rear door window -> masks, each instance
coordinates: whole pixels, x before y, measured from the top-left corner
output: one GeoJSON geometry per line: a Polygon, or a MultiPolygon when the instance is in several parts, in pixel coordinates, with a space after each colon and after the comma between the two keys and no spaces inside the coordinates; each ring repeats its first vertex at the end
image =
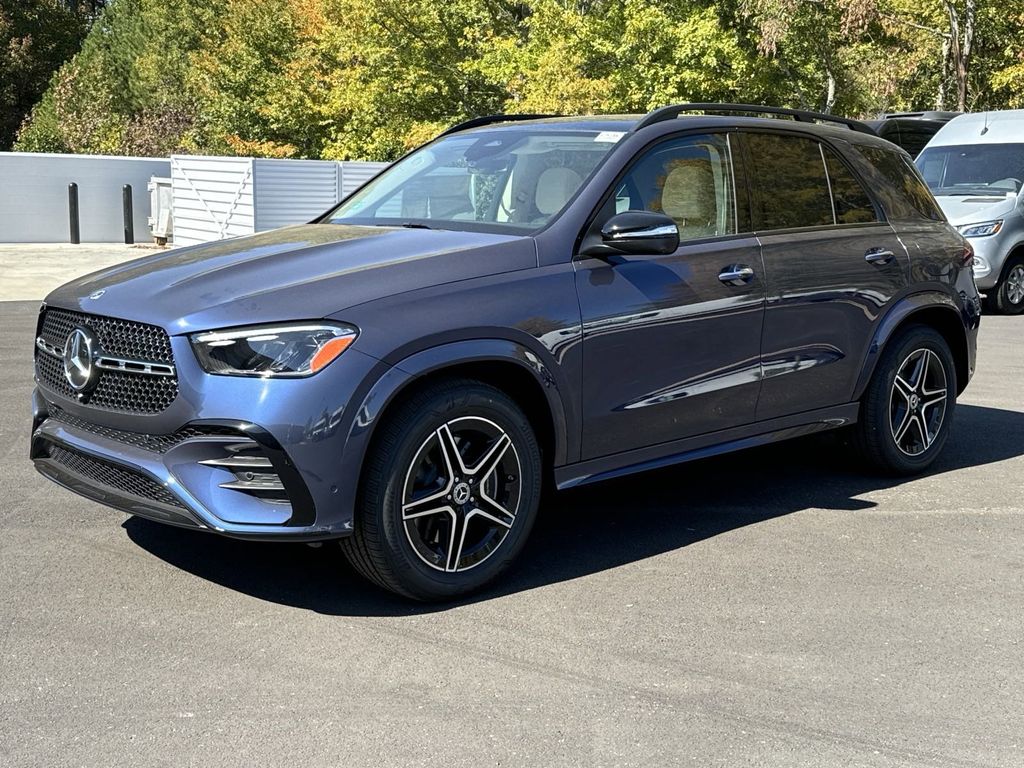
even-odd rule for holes
{"type": "Polygon", "coordinates": [[[836,224],[850,224],[875,222],[880,220],[870,197],[864,187],[845,164],[832,150],[825,148],[824,155],[834,207],[835,220],[836,224]]]}
{"type": "Polygon", "coordinates": [[[772,230],[826,226],[834,224],[833,210],[825,164],[819,142],[806,137],[761,133],[748,133],[745,137],[753,167],[754,201],[754,227],[759,230],[772,230]]]}

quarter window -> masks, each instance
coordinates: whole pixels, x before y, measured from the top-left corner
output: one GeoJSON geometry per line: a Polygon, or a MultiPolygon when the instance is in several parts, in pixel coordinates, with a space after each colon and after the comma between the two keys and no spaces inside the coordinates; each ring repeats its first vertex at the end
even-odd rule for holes
{"type": "Polygon", "coordinates": [[[859,151],[867,161],[863,173],[878,193],[890,217],[895,219],[922,218],[939,221],[945,220],[942,213],[916,167],[904,153],[867,146],[858,146],[859,151]]]}
{"type": "Polygon", "coordinates": [[[615,213],[629,210],[641,210],[664,213],[677,223],[681,240],[686,240],[734,234],[736,230],[736,214],[728,140],[725,135],[697,135],[669,140],[651,149],[638,160],[618,185],[615,195],[615,213]]]}
{"type": "Polygon", "coordinates": [[[832,225],[834,221],[828,180],[821,148],[817,141],[805,137],[760,133],[749,133],[745,137],[749,147],[753,166],[753,180],[755,188],[754,211],[755,229],[771,230],[832,225]]]}

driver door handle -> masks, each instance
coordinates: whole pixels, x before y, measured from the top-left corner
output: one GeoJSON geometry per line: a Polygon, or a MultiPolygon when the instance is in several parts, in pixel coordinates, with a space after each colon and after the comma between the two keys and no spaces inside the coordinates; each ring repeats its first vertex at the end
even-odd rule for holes
{"type": "Polygon", "coordinates": [[[742,286],[750,283],[756,274],[750,266],[739,264],[726,266],[718,275],[719,280],[725,284],[735,286],[742,286]]]}

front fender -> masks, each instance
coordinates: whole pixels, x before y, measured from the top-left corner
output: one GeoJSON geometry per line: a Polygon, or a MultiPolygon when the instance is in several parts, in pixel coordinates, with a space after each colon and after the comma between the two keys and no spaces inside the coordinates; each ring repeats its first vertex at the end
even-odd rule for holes
{"type": "Polygon", "coordinates": [[[339,503],[348,509],[355,509],[359,478],[375,430],[387,408],[406,387],[419,378],[441,370],[462,364],[493,361],[512,363],[531,373],[545,395],[552,423],[554,443],[554,465],[559,466],[578,459],[579,445],[568,425],[573,422],[573,415],[566,410],[571,407],[571,398],[563,398],[555,376],[538,355],[526,347],[508,339],[476,339],[453,342],[425,349],[410,355],[387,368],[371,386],[359,404],[352,421],[342,459],[342,483],[339,489],[339,503]]]}
{"type": "MultiPolygon", "coordinates": [[[[959,306],[951,295],[938,291],[928,291],[909,295],[896,302],[877,324],[874,336],[862,363],[860,373],[852,400],[860,400],[877,366],[879,358],[887,343],[899,327],[914,315],[926,310],[938,310],[950,313],[950,317],[956,321],[956,326],[963,334],[965,351],[969,351],[967,336],[970,321],[964,317],[968,310],[959,306]]],[[[968,360],[969,367],[973,370],[973,360],[968,360]]]]}

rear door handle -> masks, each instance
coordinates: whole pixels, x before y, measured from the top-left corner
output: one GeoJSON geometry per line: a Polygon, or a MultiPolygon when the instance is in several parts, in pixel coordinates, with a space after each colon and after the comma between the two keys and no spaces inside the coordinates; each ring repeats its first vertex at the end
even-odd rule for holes
{"type": "Polygon", "coordinates": [[[718,277],[720,281],[728,285],[741,286],[750,283],[756,274],[750,266],[737,264],[725,267],[718,277]]]}
{"type": "Polygon", "coordinates": [[[885,265],[890,263],[894,258],[894,253],[890,250],[882,248],[875,248],[867,251],[864,258],[866,262],[877,265],[885,265]]]}

